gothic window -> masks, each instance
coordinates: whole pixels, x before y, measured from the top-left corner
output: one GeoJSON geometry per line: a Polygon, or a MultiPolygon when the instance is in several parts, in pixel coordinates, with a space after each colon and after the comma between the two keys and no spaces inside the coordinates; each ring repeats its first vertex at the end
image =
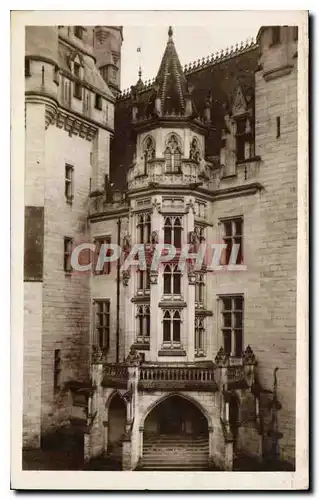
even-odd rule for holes
{"type": "Polygon", "coordinates": [[[111,256],[112,250],[107,246],[111,244],[111,236],[102,236],[96,238],[94,242],[95,243],[96,261],[96,266],[95,273],[96,275],[109,274],[111,273],[111,261],[103,262],[105,256],[111,256]]]}
{"type": "Polygon", "coordinates": [[[223,242],[227,245],[224,252],[223,261],[223,265],[236,264],[242,264],[243,260],[243,219],[240,217],[231,220],[227,220],[223,221],[223,242]],[[236,262],[230,262],[231,253],[234,244],[239,245],[238,253],[237,255],[236,262]]]}
{"type": "MultiPolygon", "coordinates": [[[[82,86],[80,82],[78,81],[74,81],[74,97],[80,100],[82,99],[82,86]]],[[[74,76],[78,79],[82,78],[81,77],[81,65],[76,62],[74,62],[73,73],[74,71],[74,76]]]]}
{"type": "Polygon", "coordinates": [[[138,243],[145,244],[146,244],[150,243],[151,239],[151,215],[147,213],[145,214],[139,214],[138,217],[138,243]]]}
{"type": "Polygon", "coordinates": [[[181,173],[181,150],[176,136],[173,133],[168,140],[166,148],[164,152],[165,168],[166,173],[181,173]]]}
{"type": "Polygon", "coordinates": [[[96,322],[96,334],[97,344],[100,348],[100,349],[104,350],[109,348],[110,326],[110,302],[109,298],[104,300],[98,300],[95,302],[96,322]]]}
{"type": "Polygon", "coordinates": [[[144,168],[144,174],[147,175],[147,165],[148,161],[154,158],[155,158],[155,142],[149,135],[144,142],[143,152],[144,168]]]}
{"type": "Polygon", "coordinates": [[[175,217],[171,216],[165,218],[164,227],[164,243],[173,245],[177,248],[181,248],[182,230],[181,217],[175,217]]]}
{"type": "Polygon", "coordinates": [[[198,163],[200,162],[201,156],[200,149],[198,141],[196,137],[194,137],[191,143],[190,150],[190,159],[198,163]]]}
{"type": "Polygon", "coordinates": [[[195,317],[195,355],[199,355],[203,354],[204,348],[204,340],[205,334],[204,319],[200,317],[195,317]]]}
{"type": "Polygon", "coordinates": [[[138,291],[141,295],[141,293],[145,294],[149,294],[150,286],[150,271],[151,270],[148,269],[144,270],[138,270],[138,291]]]}
{"type": "Polygon", "coordinates": [[[137,342],[142,343],[149,343],[150,339],[150,310],[149,305],[140,305],[138,306],[137,307],[137,313],[136,317],[137,319],[137,342]]]}
{"type": "Polygon", "coordinates": [[[203,307],[204,303],[204,297],[205,283],[204,274],[200,273],[196,275],[195,292],[195,303],[196,307],[203,307]]]}
{"type": "Polygon", "coordinates": [[[163,344],[168,344],[172,346],[180,344],[181,340],[181,314],[179,310],[165,310],[163,313],[163,344]]]}
{"type": "Polygon", "coordinates": [[[222,308],[221,312],[222,318],[222,333],[224,341],[224,349],[226,353],[239,357],[242,355],[243,343],[243,326],[244,296],[221,296],[222,308]]]}
{"type": "Polygon", "coordinates": [[[164,295],[181,295],[181,271],[179,270],[177,265],[167,264],[164,269],[164,295]]]}

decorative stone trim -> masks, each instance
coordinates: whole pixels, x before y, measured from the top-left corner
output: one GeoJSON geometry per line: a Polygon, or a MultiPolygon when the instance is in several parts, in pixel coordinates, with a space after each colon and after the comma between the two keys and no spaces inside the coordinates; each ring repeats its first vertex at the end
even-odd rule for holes
{"type": "Polygon", "coordinates": [[[184,301],[176,301],[170,300],[172,301],[162,300],[164,301],[160,301],[158,305],[162,308],[175,309],[181,309],[186,307],[187,305],[188,304],[184,301]]]}
{"type": "Polygon", "coordinates": [[[139,343],[137,342],[133,344],[133,346],[136,350],[140,350],[149,351],[150,349],[150,344],[148,343],[139,343]]]}
{"type": "Polygon", "coordinates": [[[89,141],[92,141],[98,130],[98,127],[87,121],[82,118],[75,116],[72,114],[61,108],[59,108],[54,119],[51,123],[55,123],[58,128],[62,128],[67,131],[71,135],[75,135],[84,138],[89,141]]]}
{"type": "Polygon", "coordinates": [[[264,73],[263,76],[266,81],[268,81],[290,74],[294,67],[293,65],[286,65],[279,68],[275,69],[274,69],[264,73]]]}
{"type": "Polygon", "coordinates": [[[158,351],[158,355],[161,356],[186,356],[186,351],[183,349],[162,349],[158,351]]]}

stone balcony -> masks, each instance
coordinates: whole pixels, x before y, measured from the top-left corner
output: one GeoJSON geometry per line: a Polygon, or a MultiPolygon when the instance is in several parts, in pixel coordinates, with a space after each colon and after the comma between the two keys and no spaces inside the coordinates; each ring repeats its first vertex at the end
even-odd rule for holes
{"type": "Polygon", "coordinates": [[[130,367],[134,366],[136,371],[136,382],[139,390],[145,391],[150,390],[165,390],[169,391],[178,390],[215,391],[227,388],[245,387],[249,383],[249,379],[253,371],[250,367],[254,367],[256,363],[255,357],[249,345],[241,358],[233,358],[226,354],[221,347],[214,362],[181,363],[171,362],[141,362],[138,354],[134,347],[131,348],[135,355],[132,366],[132,358],[122,363],[107,363],[101,356],[95,357],[92,364],[103,364],[102,386],[107,387],[112,387],[125,388],[129,385],[130,371],[130,367]]]}
{"type": "Polygon", "coordinates": [[[203,184],[208,187],[209,176],[206,168],[200,166],[195,162],[191,160],[182,160],[182,165],[180,171],[167,171],[164,159],[156,159],[148,161],[147,174],[138,173],[134,165],[128,170],[128,189],[137,189],[155,186],[159,186],[163,185],[168,186],[193,186],[197,184],[203,184]]]}

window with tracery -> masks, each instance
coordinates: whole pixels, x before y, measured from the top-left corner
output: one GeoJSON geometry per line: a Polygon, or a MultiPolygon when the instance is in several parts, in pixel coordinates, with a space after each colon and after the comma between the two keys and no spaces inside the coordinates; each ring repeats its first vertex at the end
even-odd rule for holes
{"type": "Polygon", "coordinates": [[[181,173],[181,151],[176,135],[172,134],[169,139],[164,153],[165,165],[165,171],[168,173],[181,173]]]}
{"type": "Polygon", "coordinates": [[[149,294],[150,288],[150,271],[149,269],[143,270],[139,269],[138,272],[138,290],[139,294],[149,294]]]}
{"type": "Polygon", "coordinates": [[[138,231],[138,243],[146,244],[151,242],[151,214],[147,213],[143,213],[145,214],[139,214],[138,217],[138,225],[137,223],[138,231]]]}
{"type": "Polygon", "coordinates": [[[196,307],[203,307],[204,303],[204,297],[205,283],[204,274],[200,273],[198,273],[196,277],[195,288],[195,303],[196,307]]]}
{"type": "Polygon", "coordinates": [[[154,158],[155,158],[155,143],[152,137],[147,137],[144,143],[143,153],[144,167],[144,174],[147,175],[147,167],[148,161],[154,158]]]}
{"type": "Polygon", "coordinates": [[[180,217],[173,216],[165,217],[164,226],[164,243],[173,245],[177,248],[181,248],[182,238],[182,222],[180,217]]]}
{"type": "Polygon", "coordinates": [[[164,276],[164,295],[181,295],[181,272],[177,265],[167,264],[164,269],[163,278],[164,276]]]}
{"type": "Polygon", "coordinates": [[[174,347],[180,344],[181,340],[181,314],[180,310],[164,310],[163,313],[163,344],[170,347],[174,347]]]}
{"type": "Polygon", "coordinates": [[[137,320],[137,342],[140,343],[149,343],[150,339],[150,309],[149,305],[144,304],[142,305],[137,306],[137,314],[136,316],[137,320]]]}
{"type": "Polygon", "coordinates": [[[195,355],[199,355],[203,354],[204,348],[204,342],[205,332],[204,319],[200,317],[195,317],[195,355]]]}

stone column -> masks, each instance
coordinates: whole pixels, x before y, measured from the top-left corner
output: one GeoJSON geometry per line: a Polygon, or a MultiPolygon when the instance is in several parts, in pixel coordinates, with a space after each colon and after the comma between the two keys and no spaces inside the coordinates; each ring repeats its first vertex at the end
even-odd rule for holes
{"type": "MultiPolygon", "coordinates": [[[[162,284],[162,276],[161,269],[158,268],[150,271],[150,279],[151,283],[150,288],[150,306],[151,324],[150,347],[150,361],[156,361],[159,349],[160,349],[162,335],[161,328],[161,311],[158,305],[161,299],[163,289],[162,284]]],[[[156,249],[156,244],[163,244],[163,218],[161,212],[161,199],[158,197],[152,200],[153,209],[151,222],[152,226],[152,248],[153,256],[156,249]]]]}
{"type": "Polygon", "coordinates": [[[123,470],[130,470],[134,469],[137,463],[139,454],[138,429],[138,422],[139,418],[138,411],[138,388],[139,374],[140,356],[133,346],[132,346],[126,360],[128,371],[128,380],[127,391],[123,396],[128,401],[127,410],[127,414],[125,430],[125,437],[123,443],[123,470]]]}

